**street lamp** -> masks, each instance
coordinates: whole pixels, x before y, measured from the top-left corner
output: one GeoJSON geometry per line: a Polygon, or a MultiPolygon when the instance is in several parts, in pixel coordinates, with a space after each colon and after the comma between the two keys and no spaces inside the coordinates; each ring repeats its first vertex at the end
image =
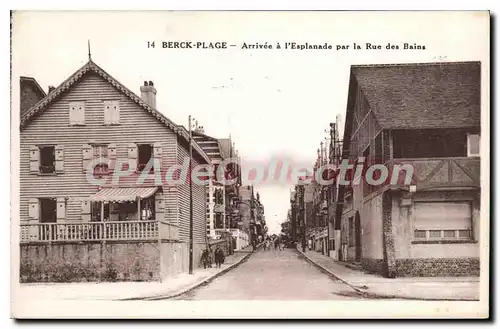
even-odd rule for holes
{"type": "Polygon", "coordinates": [[[192,178],[192,163],[193,159],[192,152],[192,128],[196,126],[197,122],[189,114],[189,155],[190,159],[189,164],[189,181],[190,209],[189,232],[189,274],[193,274],[193,192],[192,183],[193,185],[192,178]]]}

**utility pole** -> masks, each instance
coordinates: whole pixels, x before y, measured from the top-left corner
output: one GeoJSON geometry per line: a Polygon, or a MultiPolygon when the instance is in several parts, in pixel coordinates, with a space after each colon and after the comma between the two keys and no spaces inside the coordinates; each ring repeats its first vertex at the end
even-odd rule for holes
{"type": "Polygon", "coordinates": [[[251,220],[250,221],[250,242],[252,246],[252,250],[255,251],[254,231],[255,225],[255,215],[254,196],[254,188],[252,184],[251,190],[250,209],[251,220]]]}
{"type": "Polygon", "coordinates": [[[302,249],[304,253],[306,250],[306,229],[305,225],[306,219],[305,221],[306,216],[305,205],[305,185],[300,185],[301,194],[300,199],[300,212],[302,219],[302,249]]]}
{"type": "Polygon", "coordinates": [[[192,163],[193,159],[192,152],[192,118],[189,114],[189,155],[190,159],[189,164],[189,179],[190,209],[189,233],[189,274],[193,274],[193,192],[192,183],[193,185],[192,178],[192,163]]]}
{"type": "Polygon", "coordinates": [[[291,191],[290,196],[292,196],[292,193],[295,193],[293,198],[290,198],[291,208],[291,237],[293,242],[294,248],[297,241],[297,236],[296,231],[297,233],[297,210],[296,199],[297,197],[296,192],[291,191]]]}

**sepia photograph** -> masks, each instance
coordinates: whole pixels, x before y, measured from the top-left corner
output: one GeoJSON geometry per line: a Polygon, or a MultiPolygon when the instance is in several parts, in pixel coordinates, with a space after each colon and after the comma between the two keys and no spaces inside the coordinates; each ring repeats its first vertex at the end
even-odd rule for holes
{"type": "Polygon", "coordinates": [[[254,319],[435,318],[489,318],[490,280],[490,167],[490,13],[486,11],[358,11],[12,11],[11,16],[11,317],[18,319],[43,318],[128,318],[183,319],[208,318],[254,319]]]}

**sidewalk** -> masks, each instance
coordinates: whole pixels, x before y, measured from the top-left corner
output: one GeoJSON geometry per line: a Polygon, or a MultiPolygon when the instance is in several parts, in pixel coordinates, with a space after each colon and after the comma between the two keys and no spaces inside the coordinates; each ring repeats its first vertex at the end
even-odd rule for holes
{"type": "Polygon", "coordinates": [[[479,300],[479,277],[411,277],[388,279],[375,274],[370,274],[348,268],[337,261],[316,251],[306,251],[304,254],[299,247],[298,252],[323,271],[347,284],[359,292],[364,294],[368,297],[379,298],[397,298],[427,300],[459,300],[472,301],[479,300]]]}
{"type": "Polygon", "coordinates": [[[203,284],[212,280],[237,266],[248,259],[253,254],[247,251],[243,251],[227,256],[224,263],[220,269],[214,267],[205,269],[201,268],[195,268],[192,275],[184,273],[172,278],[168,278],[163,282],[103,282],[99,283],[95,282],[83,283],[26,283],[20,284],[17,292],[19,300],[27,299],[48,301],[54,300],[126,300],[168,298],[180,295],[203,284]]]}

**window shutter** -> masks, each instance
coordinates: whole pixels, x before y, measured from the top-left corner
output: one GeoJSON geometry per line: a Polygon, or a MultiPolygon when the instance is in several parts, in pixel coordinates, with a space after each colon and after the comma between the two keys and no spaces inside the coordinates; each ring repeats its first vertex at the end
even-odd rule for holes
{"type": "Polygon", "coordinates": [[[111,119],[112,121],[111,114],[111,102],[109,101],[105,101],[104,104],[104,124],[111,124],[111,119]]]}
{"type": "Polygon", "coordinates": [[[153,156],[155,160],[155,163],[157,163],[160,170],[161,172],[162,162],[162,144],[160,143],[154,143],[153,148],[153,156]]]}
{"type": "Polygon", "coordinates": [[[119,124],[120,120],[120,108],[119,103],[118,101],[114,101],[112,105],[112,123],[115,124],[119,124]]]}
{"type": "Polygon", "coordinates": [[[55,169],[56,173],[63,173],[64,169],[64,147],[60,145],[56,145],[55,148],[55,169]]]}
{"type": "Polygon", "coordinates": [[[105,101],[104,104],[104,123],[107,124],[118,124],[119,122],[120,111],[119,102],[117,101],[105,101]]]}
{"type": "Polygon", "coordinates": [[[160,193],[157,193],[155,196],[155,211],[156,213],[160,213],[165,211],[165,201],[164,194],[160,193]]]}
{"type": "Polygon", "coordinates": [[[85,123],[85,103],[83,102],[71,102],[69,105],[69,113],[70,125],[84,125],[85,123]]]}
{"type": "Polygon", "coordinates": [[[58,198],[57,199],[57,221],[65,221],[66,217],[66,200],[64,197],[60,197],[58,198]]]}
{"type": "Polygon", "coordinates": [[[155,220],[161,222],[165,220],[165,198],[163,193],[159,192],[155,194],[155,220]]]}
{"type": "Polygon", "coordinates": [[[128,156],[129,170],[136,169],[137,167],[137,145],[133,143],[129,143],[128,146],[128,156]]]}
{"type": "Polygon", "coordinates": [[[29,199],[29,210],[28,214],[29,220],[39,220],[39,203],[38,199],[34,198],[33,199],[29,199]]]}
{"type": "Polygon", "coordinates": [[[414,215],[415,217],[414,228],[418,230],[444,230],[467,229],[471,229],[471,204],[467,202],[460,202],[416,202],[414,208],[414,215]]]}
{"type": "Polygon", "coordinates": [[[90,144],[83,144],[82,149],[82,161],[83,159],[82,166],[83,172],[87,172],[86,171],[91,162],[93,158],[92,148],[90,144]]]}
{"type": "Polygon", "coordinates": [[[90,211],[91,213],[91,202],[88,200],[82,200],[81,204],[81,208],[82,222],[90,222],[91,220],[90,211]]]}
{"type": "Polygon", "coordinates": [[[108,169],[110,170],[114,170],[116,162],[117,154],[117,148],[116,144],[109,144],[108,147],[108,169]]]}
{"type": "Polygon", "coordinates": [[[116,159],[117,152],[117,148],[116,144],[109,144],[108,147],[108,158],[111,159],[116,159]]]}
{"type": "Polygon", "coordinates": [[[39,148],[36,146],[31,146],[30,149],[30,173],[34,174],[38,174],[39,172],[39,148]]]}

